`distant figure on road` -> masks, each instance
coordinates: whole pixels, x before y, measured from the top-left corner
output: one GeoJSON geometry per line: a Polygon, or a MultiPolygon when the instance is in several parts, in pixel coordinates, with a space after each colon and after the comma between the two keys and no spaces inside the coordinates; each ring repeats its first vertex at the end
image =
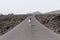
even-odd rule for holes
{"type": "Polygon", "coordinates": [[[29,22],[31,25],[31,18],[29,18],[29,22]]]}

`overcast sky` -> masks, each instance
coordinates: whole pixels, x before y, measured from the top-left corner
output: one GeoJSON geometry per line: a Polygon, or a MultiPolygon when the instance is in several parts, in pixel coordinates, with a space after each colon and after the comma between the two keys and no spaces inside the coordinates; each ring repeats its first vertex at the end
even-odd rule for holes
{"type": "Polygon", "coordinates": [[[24,14],[32,12],[39,11],[43,13],[56,10],[60,10],[60,0],[0,0],[0,13],[6,14],[10,13],[19,14],[25,13],[24,14]]]}

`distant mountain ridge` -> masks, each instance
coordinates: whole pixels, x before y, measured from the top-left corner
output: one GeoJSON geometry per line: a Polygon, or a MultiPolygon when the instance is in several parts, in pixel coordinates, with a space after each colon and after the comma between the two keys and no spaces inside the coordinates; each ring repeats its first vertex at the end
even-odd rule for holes
{"type": "Polygon", "coordinates": [[[36,12],[28,13],[26,14],[30,15],[34,15],[43,14],[41,12],[37,11],[36,12]]]}
{"type": "Polygon", "coordinates": [[[60,10],[54,10],[56,11],[45,12],[47,13],[42,13],[38,11],[30,13],[26,13],[29,15],[34,15],[45,14],[60,14],[60,10]]]}
{"type": "Polygon", "coordinates": [[[51,11],[44,14],[60,14],[60,10],[54,10],[56,11],[51,11]]]}

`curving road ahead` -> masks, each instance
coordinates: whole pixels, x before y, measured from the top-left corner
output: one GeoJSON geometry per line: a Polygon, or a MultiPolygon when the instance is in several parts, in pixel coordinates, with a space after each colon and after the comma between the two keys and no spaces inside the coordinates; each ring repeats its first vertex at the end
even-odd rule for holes
{"type": "Polygon", "coordinates": [[[29,16],[28,18],[23,21],[23,22],[19,24],[14,28],[2,36],[1,35],[0,40],[60,40],[60,36],[55,33],[47,28],[36,20],[34,16],[29,16]],[[29,18],[31,18],[31,23],[30,25],[29,18]]]}

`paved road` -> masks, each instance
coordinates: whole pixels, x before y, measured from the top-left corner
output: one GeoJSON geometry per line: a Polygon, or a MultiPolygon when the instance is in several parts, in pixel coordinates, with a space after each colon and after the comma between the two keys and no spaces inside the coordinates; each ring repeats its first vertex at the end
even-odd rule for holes
{"type": "Polygon", "coordinates": [[[14,28],[2,36],[1,35],[0,40],[60,40],[60,36],[55,33],[47,28],[36,20],[34,16],[30,16],[31,20],[31,25],[28,20],[29,20],[29,17],[20,24],[18,25],[14,28]]]}
{"type": "Polygon", "coordinates": [[[31,25],[32,29],[32,32],[33,40],[60,40],[60,36],[47,28],[45,26],[38,22],[34,16],[32,16],[31,18],[32,20],[31,21],[32,27],[31,25]]]}
{"type": "Polygon", "coordinates": [[[22,22],[22,23],[18,25],[7,33],[0,37],[0,40],[32,40],[31,29],[31,25],[30,25],[28,20],[30,19],[28,17],[27,19],[22,22]]]}

